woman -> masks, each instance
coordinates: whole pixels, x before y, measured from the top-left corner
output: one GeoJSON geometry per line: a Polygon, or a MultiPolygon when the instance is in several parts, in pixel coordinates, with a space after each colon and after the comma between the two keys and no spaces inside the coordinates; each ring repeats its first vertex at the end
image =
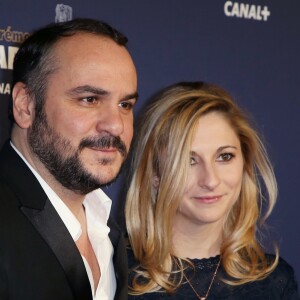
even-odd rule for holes
{"type": "Polygon", "coordinates": [[[154,102],[143,117],[134,153],[133,174],[127,197],[126,208],[126,221],[132,250],[129,250],[130,278],[130,299],[273,299],[298,299],[297,288],[292,268],[277,255],[265,254],[257,237],[259,228],[272,211],[276,200],[277,188],[274,174],[263,145],[255,130],[250,125],[246,117],[224,90],[213,85],[197,82],[175,84],[156,95],[154,102]]]}

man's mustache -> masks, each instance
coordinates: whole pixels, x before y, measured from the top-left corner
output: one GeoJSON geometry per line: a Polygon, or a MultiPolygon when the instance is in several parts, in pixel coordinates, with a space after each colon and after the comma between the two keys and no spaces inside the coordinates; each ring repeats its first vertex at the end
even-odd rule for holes
{"type": "Polygon", "coordinates": [[[83,148],[87,147],[94,148],[100,149],[98,150],[105,149],[114,148],[118,150],[122,156],[122,157],[126,157],[127,155],[127,151],[125,143],[118,137],[111,135],[105,135],[105,136],[98,138],[86,138],[81,141],[79,145],[79,148],[80,152],[83,148]]]}

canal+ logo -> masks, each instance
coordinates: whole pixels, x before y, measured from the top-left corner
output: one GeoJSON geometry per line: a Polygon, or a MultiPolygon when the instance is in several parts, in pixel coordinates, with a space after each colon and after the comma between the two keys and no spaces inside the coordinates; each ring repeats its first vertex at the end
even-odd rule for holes
{"type": "Polygon", "coordinates": [[[270,18],[271,13],[267,6],[264,6],[252,4],[239,3],[239,2],[226,1],[224,5],[224,12],[227,17],[234,17],[253,20],[260,21],[268,21],[269,16],[270,18]]]}

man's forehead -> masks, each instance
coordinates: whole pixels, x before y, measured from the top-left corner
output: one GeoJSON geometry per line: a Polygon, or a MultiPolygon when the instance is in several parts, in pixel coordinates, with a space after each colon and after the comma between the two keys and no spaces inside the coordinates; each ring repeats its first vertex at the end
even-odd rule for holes
{"type": "Polygon", "coordinates": [[[74,34],[69,36],[62,37],[57,41],[56,46],[58,48],[64,47],[73,46],[73,44],[77,44],[75,48],[73,48],[74,52],[80,47],[82,48],[90,46],[89,45],[89,43],[101,45],[106,46],[104,45],[108,44],[112,46],[115,45],[116,47],[120,47],[126,49],[126,47],[118,44],[112,39],[109,37],[99,34],[90,33],[86,32],[78,32],[74,34]]]}

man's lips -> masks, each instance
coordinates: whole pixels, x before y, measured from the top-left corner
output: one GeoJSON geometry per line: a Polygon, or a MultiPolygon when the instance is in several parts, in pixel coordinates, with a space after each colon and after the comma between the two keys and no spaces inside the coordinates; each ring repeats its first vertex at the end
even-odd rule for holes
{"type": "Polygon", "coordinates": [[[79,147],[79,151],[81,151],[85,148],[87,148],[104,153],[114,153],[117,151],[125,158],[127,155],[127,149],[125,143],[118,137],[110,135],[109,135],[98,138],[89,138],[83,139],[80,143],[79,147]]]}
{"type": "Polygon", "coordinates": [[[118,149],[114,148],[98,148],[92,147],[89,149],[91,149],[98,152],[107,153],[113,153],[118,152],[118,149]]]}

